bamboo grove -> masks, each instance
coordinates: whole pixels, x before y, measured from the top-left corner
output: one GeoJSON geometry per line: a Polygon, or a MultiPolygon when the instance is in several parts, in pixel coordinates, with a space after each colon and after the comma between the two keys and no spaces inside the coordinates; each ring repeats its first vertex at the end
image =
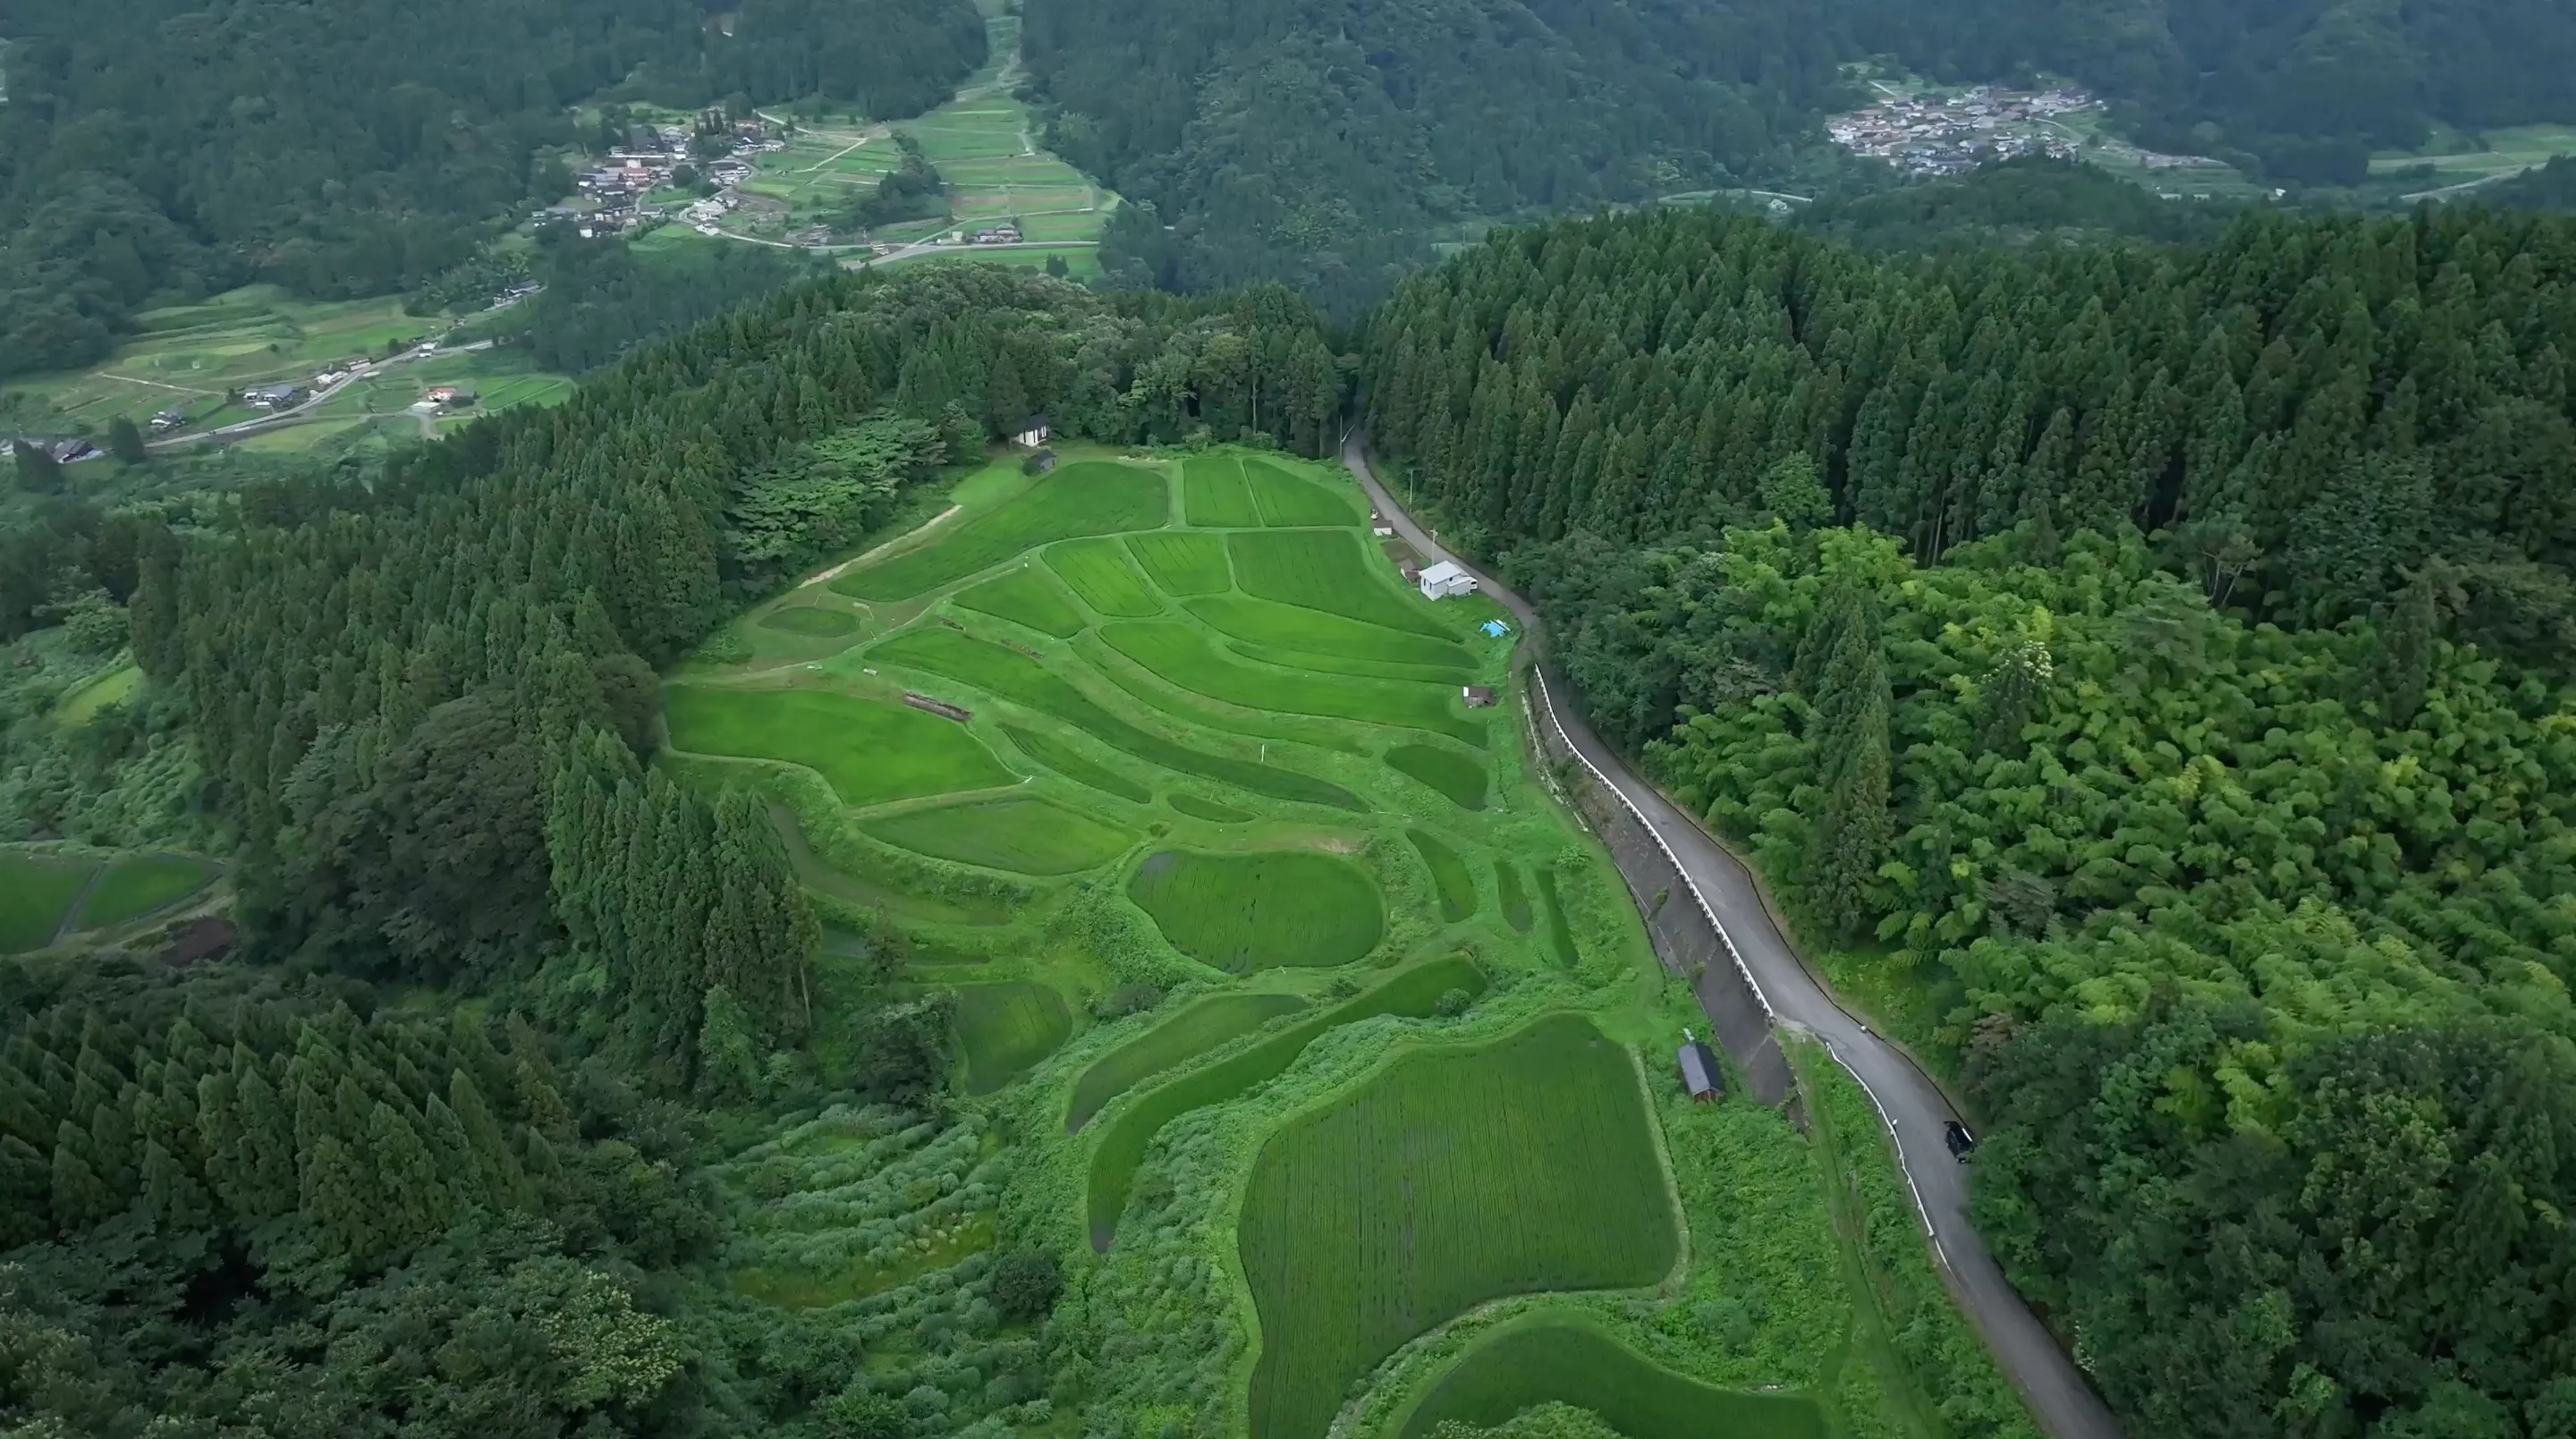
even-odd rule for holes
{"type": "Polygon", "coordinates": [[[1990,1127],[1976,1169],[1978,1225],[2135,1433],[2160,1435],[2569,1434],[2576,1409],[2576,1258],[2563,1219],[2576,1194],[2576,697],[2568,690],[2576,504],[2576,223],[2427,210],[2408,220],[2245,218],[2206,248],[2059,248],[1874,259],[1750,222],[1659,212],[1505,235],[1406,286],[1370,326],[1365,377],[1372,430],[1459,536],[1536,594],[1588,710],[1678,794],[1757,857],[1829,974],[1966,1086],[1990,1127]]]}

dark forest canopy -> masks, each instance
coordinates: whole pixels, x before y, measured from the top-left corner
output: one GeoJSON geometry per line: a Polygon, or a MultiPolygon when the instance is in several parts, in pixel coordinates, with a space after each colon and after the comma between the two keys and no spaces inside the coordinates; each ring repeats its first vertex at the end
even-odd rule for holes
{"type": "Polygon", "coordinates": [[[2085,242],[2124,237],[2162,243],[2203,242],[2215,239],[2231,221],[2238,206],[2164,198],[2090,165],[2033,155],[1983,167],[1965,175],[1815,204],[1796,211],[1797,227],[1871,250],[1928,250],[1989,243],[2085,242]]]}
{"type": "Polygon", "coordinates": [[[631,355],[558,408],[509,411],[360,473],[321,471],[102,517],[84,498],[50,497],[26,516],[44,544],[0,548],[55,582],[125,602],[157,723],[184,722],[197,767],[188,802],[234,860],[240,962],[197,967],[0,958],[0,1419],[81,1433],[482,1434],[927,1436],[888,1395],[971,1373],[956,1402],[965,1418],[1045,1396],[1058,1341],[1037,1327],[1057,1288],[1052,1260],[969,1258],[902,1302],[910,1348],[872,1353],[886,1327],[699,1292],[686,1271],[716,1255],[745,1188],[793,1183],[796,1162],[769,1145],[754,1184],[720,1188],[703,1168],[726,1107],[753,1099],[869,1129],[868,1163],[899,1193],[977,1182],[978,1131],[938,1118],[951,1029],[945,1002],[893,986],[900,948],[864,912],[801,888],[765,805],[739,790],[710,797],[641,762],[660,744],[656,673],[739,609],[887,524],[911,488],[1042,408],[1062,434],[1121,444],[1256,439],[1318,453],[1335,435],[1344,381],[1314,311],[1281,290],[1204,300],[1116,295],[1000,268],[943,265],[805,283],[631,355]],[[832,993],[809,974],[820,910],[884,958],[832,993]]]}
{"type": "Polygon", "coordinates": [[[1107,238],[1113,261],[1163,285],[1194,290],[1280,279],[1338,308],[1356,309],[1425,257],[1435,228],[1471,218],[1626,201],[1723,182],[1736,171],[1765,164],[1837,85],[1834,54],[1812,1],[1684,6],[1544,0],[1370,0],[1344,7],[1285,0],[1214,6],[1171,0],[1100,6],[1087,0],[1035,0],[1026,8],[1025,53],[1036,91],[1055,113],[1049,141],[1070,160],[1141,203],[1107,238]]]}
{"type": "Polygon", "coordinates": [[[547,0],[420,7],[368,1],[326,8],[249,4],[212,11],[176,0],[28,0],[5,17],[7,103],[0,106],[0,374],[86,363],[106,353],[131,310],[159,297],[191,298],[262,278],[319,298],[384,293],[414,287],[470,256],[495,221],[564,195],[570,178],[539,151],[577,141],[566,107],[600,94],[687,106],[736,95],[757,103],[820,93],[882,115],[912,114],[941,102],[986,53],[983,23],[966,0],[866,0],[855,8],[791,0],[753,0],[733,13],[730,34],[686,0],[547,0]]]}
{"type": "Polygon", "coordinates": [[[2290,180],[2352,185],[2361,179],[2371,150],[2420,146],[2436,120],[2473,130],[2576,118],[2576,11],[2556,0],[2432,0],[2402,5],[2363,0],[2152,0],[2108,6],[2097,0],[1964,0],[1932,6],[1900,0],[1837,0],[1852,39],[1867,50],[1888,52],[1941,79],[1984,80],[2034,71],[2068,74],[2126,105],[2142,139],[2157,148],[2249,159],[2264,173],[2290,180]]]}
{"type": "Polygon", "coordinates": [[[2430,209],[2402,221],[2247,215],[2206,248],[1982,248],[1946,257],[1869,257],[1758,222],[1667,210],[1501,235],[1406,286],[1370,325],[1367,416],[1458,542],[1489,553],[1538,600],[1583,705],[1679,798],[1752,852],[1820,960],[1867,946],[1933,1011],[1908,1038],[1958,1067],[1988,1127],[1976,1167],[1976,1220],[2020,1288],[2040,1302],[2133,1433],[2213,1439],[2459,1435],[2560,1439],[2576,1416],[2576,1005],[2576,688],[2576,418],[2565,358],[2576,349],[2576,221],[2430,209]]]}

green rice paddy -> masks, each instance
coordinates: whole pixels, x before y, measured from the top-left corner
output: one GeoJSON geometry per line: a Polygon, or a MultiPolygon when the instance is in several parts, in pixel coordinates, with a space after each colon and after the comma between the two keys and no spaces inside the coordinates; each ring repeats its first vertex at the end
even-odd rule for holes
{"type": "Polygon", "coordinates": [[[16,852],[0,852],[0,954],[14,954],[41,948],[52,942],[66,913],[97,867],[96,861],[33,855],[16,852]]]}
{"type": "Polygon", "coordinates": [[[1149,803],[1153,797],[1150,789],[1110,766],[1094,762],[1068,743],[1037,730],[1006,724],[1001,727],[1016,747],[1038,764],[1076,782],[1135,803],[1149,803]]]}
{"type": "Polygon", "coordinates": [[[1377,889],[1364,872],[1346,860],[1313,851],[1285,850],[1250,854],[1210,854],[1168,850],[1148,857],[1128,884],[1129,897],[1148,913],[1175,950],[1216,968],[1239,973],[1275,967],[1332,967],[1359,959],[1375,947],[1384,932],[1385,916],[1377,889]]]}
{"type": "Polygon", "coordinates": [[[73,922],[75,928],[86,929],[110,926],[163,909],[203,889],[216,876],[214,866],[195,859],[158,855],[130,857],[113,864],[90,888],[73,922]]]}
{"type": "Polygon", "coordinates": [[[1533,874],[1541,917],[1544,922],[1550,952],[1561,964],[1571,967],[1581,960],[1561,900],[1554,871],[1545,865],[1534,869],[1533,874]]]}
{"type": "Polygon", "coordinates": [[[1049,986],[1025,981],[960,986],[956,992],[955,1024],[965,1061],[965,1083],[969,1094],[982,1095],[994,1092],[1060,1048],[1072,1033],[1072,1017],[1061,995],[1049,986]]]}
{"type": "Polygon", "coordinates": [[[1053,546],[1046,551],[1046,562],[1091,609],[1105,616],[1129,618],[1148,617],[1162,613],[1163,606],[1124,549],[1115,539],[1076,540],[1053,546]]]}
{"type": "Polygon", "coordinates": [[[1244,475],[1263,524],[1276,527],[1352,526],[1363,517],[1341,490],[1286,471],[1262,460],[1246,460],[1243,464],[1244,475]]]}
{"type": "Polygon", "coordinates": [[[1479,811],[1486,806],[1487,776],[1484,765],[1476,759],[1442,747],[1416,744],[1391,747],[1384,757],[1390,766],[1432,788],[1462,808],[1479,811]]]}
{"type": "Polygon", "coordinates": [[[694,753],[773,760],[801,765],[821,775],[844,804],[855,807],[939,794],[1009,785],[1019,781],[963,724],[901,704],[821,690],[770,690],[681,685],[666,690],[664,711],[673,746],[694,753]]]}
{"type": "Polygon", "coordinates": [[[850,572],[831,582],[835,590],[864,600],[892,601],[909,599],[1012,558],[1032,546],[1061,539],[1158,528],[1169,519],[1169,485],[1160,473],[1114,462],[1087,461],[1063,465],[1024,493],[912,550],[850,572]]]}
{"type": "Polygon", "coordinates": [[[66,728],[74,728],[86,724],[104,709],[127,702],[141,687],[143,675],[138,666],[126,664],[84,684],[63,697],[55,706],[54,717],[57,724],[66,728]]]}
{"type": "Polygon", "coordinates": [[[1450,687],[1281,670],[1239,662],[1215,647],[1200,628],[1175,622],[1129,621],[1103,626],[1100,637],[1109,645],[1173,686],[1247,708],[1428,730],[1481,746],[1486,740],[1485,724],[1462,713],[1450,687]]]}
{"type": "Polygon", "coordinates": [[[1169,531],[1130,535],[1125,542],[1135,557],[1164,593],[1180,597],[1216,595],[1232,587],[1231,573],[1221,536],[1193,531],[1169,531]]]}
{"type": "Polygon", "coordinates": [[[1437,1426],[1448,1421],[1476,1428],[1493,1427],[1536,1405],[1556,1401],[1591,1411],[1627,1439],[1825,1439],[1830,1432],[1818,1404],[1802,1396],[1744,1393],[1719,1389],[1660,1366],[1617,1341],[1591,1319],[1569,1315],[1545,1314],[1499,1326],[1476,1342],[1418,1400],[1401,1431],[1401,1439],[1427,1439],[1437,1426]]]}
{"type": "Polygon", "coordinates": [[[1508,860],[1497,858],[1494,869],[1502,913],[1507,923],[1517,932],[1530,933],[1534,923],[1534,914],[1518,868],[1508,860]]]}
{"type": "Polygon", "coordinates": [[[1107,1250],[1152,1140],[1165,1124],[1192,1110],[1228,1101],[1285,1072],[1311,1042],[1332,1028],[1384,1015],[1419,1019],[1435,1014],[1441,996],[1457,991],[1479,995],[1487,986],[1487,977],[1470,960],[1451,958],[1414,966],[1364,994],[1267,1037],[1227,1057],[1148,1090],[1110,1122],[1093,1154],[1086,1195],[1090,1234],[1095,1249],[1107,1250]]]}
{"type": "Polygon", "coordinates": [[[1290,994],[1222,993],[1195,1001],[1142,1035],[1094,1061],[1074,1083],[1065,1123],[1067,1132],[1078,1131],[1109,1102],[1149,1078],[1187,1062],[1254,1031],[1278,1017],[1308,1008],[1307,1000],[1290,994]]]}
{"type": "Polygon", "coordinates": [[[1059,638],[1069,638],[1086,627],[1087,621],[1049,578],[1036,567],[1022,567],[959,592],[955,602],[962,607],[1015,622],[1059,638]]]}
{"type": "Polygon", "coordinates": [[[1237,584],[1247,594],[1437,639],[1455,640],[1455,632],[1422,611],[1394,585],[1392,571],[1382,563],[1371,565],[1354,530],[1315,529],[1231,533],[1226,538],[1237,584]]]}
{"type": "Polygon", "coordinates": [[[1355,1094],[1288,1124],[1265,1144],[1251,1176],[1239,1228],[1242,1265],[1260,1317],[1262,1348],[1250,1388],[1252,1439],[1322,1439],[1351,1384],[1406,1341],[1486,1300],[1538,1291],[1644,1287],[1660,1281],[1678,1258],[1680,1238],[1631,1060],[1586,1019],[1559,1014],[1489,1044],[1408,1052],[1355,1094]]]}
{"type": "Polygon", "coordinates": [[[1176,811],[1192,817],[1219,823],[1243,823],[1255,818],[1251,813],[1193,795],[1185,791],[1176,791],[1169,796],[1169,803],[1176,811]]]}
{"type": "Polygon", "coordinates": [[[1190,614],[1211,628],[1234,639],[1306,656],[1380,661],[1454,672],[1462,679],[1473,674],[1477,661],[1463,645],[1295,605],[1232,594],[1192,600],[1186,607],[1190,614]]]}
{"type": "Polygon", "coordinates": [[[798,605],[774,609],[762,615],[756,622],[762,627],[811,638],[829,638],[853,634],[860,628],[857,618],[845,611],[812,605],[798,605]]]}
{"type": "Polygon", "coordinates": [[[884,664],[904,666],[957,679],[1071,726],[1130,756],[1182,773],[1217,780],[1267,797],[1357,811],[1368,807],[1358,795],[1330,782],[1275,766],[1207,753],[1153,734],[1114,715],[1035,658],[943,628],[909,629],[874,647],[869,654],[884,664]]]}
{"type": "Polygon", "coordinates": [[[1229,455],[1192,456],[1182,464],[1184,511],[1189,525],[1216,528],[1249,528],[1261,526],[1262,518],[1252,496],[1241,461],[1229,455]]]}
{"type": "Polygon", "coordinates": [[[1136,839],[1133,831],[1044,799],[1017,796],[909,811],[868,821],[861,827],[880,841],[940,859],[1033,876],[1067,875],[1099,867],[1123,852],[1136,839]]]}
{"type": "Polygon", "coordinates": [[[1431,871],[1439,898],[1444,921],[1454,923],[1468,918],[1475,912],[1478,903],[1477,890],[1471,871],[1453,848],[1429,832],[1419,829],[1409,829],[1406,836],[1431,871]]]}

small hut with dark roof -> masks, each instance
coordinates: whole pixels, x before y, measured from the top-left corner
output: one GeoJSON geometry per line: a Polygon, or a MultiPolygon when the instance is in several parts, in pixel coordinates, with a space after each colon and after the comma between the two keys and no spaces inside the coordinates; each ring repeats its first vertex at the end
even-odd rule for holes
{"type": "Polygon", "coordinates": [[[1722,1072],[1713,1051],[1685,1030],[1685,1044],[1678,1049],[1678,1063],[1685,1087],[1695,1102],[1717,1102],[1723,1099],[1724,1087],[1722,1072]]]}

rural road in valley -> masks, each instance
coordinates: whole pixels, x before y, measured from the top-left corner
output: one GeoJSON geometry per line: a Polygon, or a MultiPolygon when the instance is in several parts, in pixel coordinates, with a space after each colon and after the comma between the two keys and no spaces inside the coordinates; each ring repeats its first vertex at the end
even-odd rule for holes
{"type": "MultiPolygon", "coordinates": [[[[1537,614],[1525,599],[1468,565],[1484,590],[1518,618],[1537,655],[1538,679],[1533,696],[1581,757],[1661,839],[1735,950],[1780,1025],[1815,1035],[1868,1090],[1895,1138],[1899,1161],[1955,1294],[2051,1439],[2123,1439],[2119,1424],[2074,1363],[2008,1281],[1967,1219],[1967,1169],[1946,1150],[1943,1125],[1956,1116],[1939,1087],[1902,1052],[1838,1005],[1803,964],[1772,916],[1749,870],[1687,814],[1634,774],[1569,705],[1564,680],[1547,675],[1537,614]]],[[[1438,545],[1384,489],[1369,466],[1363,432],[1355,430],[1344,440],[1342,458],[1391,527],[1429,562],[1444,558],[1467,564],[1438,545]]]]}

